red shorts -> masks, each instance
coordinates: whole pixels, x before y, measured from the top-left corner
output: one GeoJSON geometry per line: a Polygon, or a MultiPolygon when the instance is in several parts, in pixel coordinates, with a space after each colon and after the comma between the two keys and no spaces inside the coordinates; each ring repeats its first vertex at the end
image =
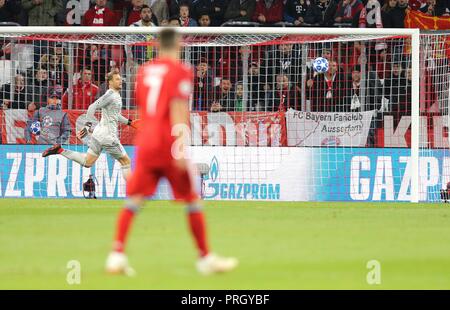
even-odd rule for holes
{"type": "Polygon", "coordinates": [[[199,196],[195,189],[195,183],[193,170],[189,164],[187,170],[182,170],[171,164],[163,167],[146,167],[137,163],[135,169],[131,174],[127,182],[127,196],[139,195],[146,196],[150,196],[154,194],[158,185],[160,178],[165,177],[169,182],[175,199],[188,203],[197,200],[199,196]]]}

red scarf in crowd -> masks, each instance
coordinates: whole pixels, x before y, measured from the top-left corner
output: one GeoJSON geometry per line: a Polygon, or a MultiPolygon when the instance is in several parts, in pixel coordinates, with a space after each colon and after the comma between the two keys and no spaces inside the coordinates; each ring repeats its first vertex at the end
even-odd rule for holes
{"type": "Polygon", "coordinates": [[[333,82],[336,76],[336,74],[333,74],[333,76],[329,77],[326,75],[324,77],[327,84],[327,88],[326,99],[331,99],[333,98],[333,94],[332,90],[333,82]]]}
{"type": "Polygon", "coordinates": [[[104,15],[105,7],[101,8],[95,6],[95,15],[93,21],[93,26],[103,26],[104,24],[104,15]]]}
{"type": "Polygon", "coordinates": [[[188,27],[189,25],[190,19],[189,17],[184,20],[181,18],[180,17],[180,22],[182,27],[188,27]]]}

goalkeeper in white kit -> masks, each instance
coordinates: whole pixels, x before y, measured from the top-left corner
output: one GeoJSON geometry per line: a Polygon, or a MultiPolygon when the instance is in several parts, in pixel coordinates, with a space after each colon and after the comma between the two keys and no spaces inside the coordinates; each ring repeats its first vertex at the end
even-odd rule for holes
{"type": "Polygon", "coordinates": [[[119,122],[137,128],[137,120],[133,121],[122,116],[121,112],[122,104],[122,100],[119,92],[122,87],[122,80],[119,71],[108,72],[107,79],[109,88],[104,95],[89,106],[86,117],[86,122],[84,128],[77,133],[77,138],[82,139],[92,132],[89,144],[89,148],[86,154],[64,149],[58,144],[54,145],[43,152],[42,157],[59,154],[78,163],[82,166],[88,168],[95,164],[103,149],[121,164],[122,172],[125,179],[130,171],[130,159],[120,141],[118,135],[118,130],[119,122]],[[101,120],[93,131],[92,130],[92,121],[96,120],[95,113],[97,109],[101,109],[101,120]]]}

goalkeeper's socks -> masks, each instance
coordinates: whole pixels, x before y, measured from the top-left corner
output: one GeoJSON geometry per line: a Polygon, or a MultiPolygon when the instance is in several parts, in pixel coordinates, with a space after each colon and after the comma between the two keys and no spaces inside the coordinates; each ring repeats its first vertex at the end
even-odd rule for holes
{"type": "Polygon", "coordinates": [[[127,237],[130,226],[136,211],[132,210],[128,208],[123,208],[120,213],[117,222],[116,231],[115,242],[113,246],[113,250],[117,252],[123,252],[124,250],[126,238],[127,237]]]}
{"type": "Polygon", "coordinates": [[[191,232],[193,236],[201,257],[205,256],[209,253],[207,244],[206,239],[206,228],[204,216],[202,211],[195,209],[188,208],[188,219],[191,232]]]}
{"type": "Polygon", "coordinates": [[[61,148],[60,150],[61,150],[60,154],[65,157],[78,163],[82,166],[84,166],[86,162],[86,155],[81,153],[69,150],[65,150],[61,148]]]}

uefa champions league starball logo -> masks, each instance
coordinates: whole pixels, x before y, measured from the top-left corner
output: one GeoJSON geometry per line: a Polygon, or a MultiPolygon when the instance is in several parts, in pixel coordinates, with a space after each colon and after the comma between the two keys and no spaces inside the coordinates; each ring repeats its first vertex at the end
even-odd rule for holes
{"type": "Polygon", "coordinates": [[[51,116],[48,115],[44,117],[42,121],[42,124],[44,128],[48,128],[49,127],[53,124],[53,120],[51,116]]]}
{"type": "Polygon", "coordinates": [[[39,121],[36,121],[32,123],[30,127],[30,132],[35,135],[39,135],[41,130],[41,125],[39,121]]]}

